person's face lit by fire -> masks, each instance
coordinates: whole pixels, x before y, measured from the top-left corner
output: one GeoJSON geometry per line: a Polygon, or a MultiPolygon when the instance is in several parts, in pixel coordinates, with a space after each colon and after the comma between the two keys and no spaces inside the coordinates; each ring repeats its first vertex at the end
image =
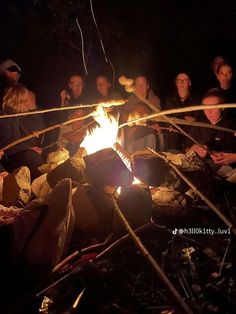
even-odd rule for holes
{"type": "Polygon", "coordinates": [[[219,81],[220,85],[222,88],[226,88],[230,86],[231,81],[233,73],[232,72],[232,68],[228,65],[224,65],[220,66],[217,74],[217,78],[219,81]]]}
{"type": "Polygon", "coordinates": [[[212,71],[213,71],[216,76],[217,74],[218,69],[224,62],[224,58],[220,56],[216,56],[213,60],[211,64],[212,71]]]}
{"type": "Polygon", "coordinates": [[[97,77],[96,82],[96,86],[98,93],[102,95],[103,96],[107,96],[109,94],[109,90],[111,86],[111,84],[106,77],[102,76],[98,76],[100,77],[97,77]]]}
{"type": "Polygon", "coordinates": [[[175,83],[176,81],[176,86],[178,90],[179,93],[188,92],[190,91],[191,81],[187,74],[183,73],[181,73],[177,75],[176,79],[175,83]]]}
{"type": "Polygon", "coordinates": [[[147,80],[146,77],[142,76],[140,76],[136,78],[134,84],[136,92],[141,96],[145,98],[147,95],[149,89],[149,85],[147,80]]]}
{"type": "MultiPolygon", "coordinates": [[[[205,108],[204,113],[209,121],[210,121],[210,123],[214,125],[215,124],[221,119],[221,109],[217,108],[214,108],[210,109],[206,109],[205,108]]],[[[215,96],[210,96],[205,98],[204,98],[202,102],[203,105],[216,105],[221,103],[221,99],[219,97],[215,96]]]]}
{"type": "Polygon", "coordinates": [[[72,94],[74,97],[78,97],[81,96],[81,95],[83,91],[84,85],[84,81],[82,77],[80,76],[75,75],[75,76],[70,77],[69,86],[71,90],[72,94]]]}

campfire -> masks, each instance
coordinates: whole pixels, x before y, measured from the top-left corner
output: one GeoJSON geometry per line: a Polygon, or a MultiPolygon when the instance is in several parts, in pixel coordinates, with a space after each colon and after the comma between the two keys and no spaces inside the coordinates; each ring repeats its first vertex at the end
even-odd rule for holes
{"type": "Polygon", "coordinates": [[[87,155],[92,154],[100,150],[107,148],[111,148],[117,142],[118,130],[118,121],[113,115],[108,115],[102,106],[98,106],[95,111],[93,116],[98,125],[92,130],[88,130],[84,139],[80,146],[86,149],[87,155]]]}
{"type": "MultiPolygon", "coordinates": [[[[20,205],[22,209],[10,215],[5,222],[15,231],[15,246],[20,252],[23,247],[27,265],[32,266],[43,264],[50,268],[63,269],[60,264],[66,258],[70,244],[74,234],[79,234],[79,240],[77,244],[79,248],[91,245],[90,239],[104,240],[111,235],[116,238],[124,235],[128,229],[129,234],[142,254],[153,268],[154,272],[162,279],[166,288],[171,291],[172,297],[186,313],[190,313],[188,309],[156,262],[139,239],[135,239],[135,235],[131,228],[140,228],[144,225],[149,224],[161,215],[167,217],[167,224],[172,223],[185,216],[190,209],[191,198],[188,185],[184,184],[176,174],[180,170],[187,173],[196,184],[200,183],[211,189],[211,185],[202,162],[194,153],[185,154],[155,153],[148,149],[130,154],[123,148],[120,136],[118,119],[106,111],[100,104],[92,114],[97,125],[92,129],[88,129],[77,153],[71,158],[65,148],[49,154],[47,164],[40,167],[44,173],[31,184],[28,172],[25,168],[11,174],[4,180],[3,193],[3,200],[8,207],[20,205]],[[176,165],[178,171],[173,171],[167,161],[176,165]],[[205,181],[200,180],[204,174],[205,181]],[[18,225],[24,226],[23,231],[18,225]]],[[[79,251],[72,255],[72,260],[80,255],[79,251]]]]}

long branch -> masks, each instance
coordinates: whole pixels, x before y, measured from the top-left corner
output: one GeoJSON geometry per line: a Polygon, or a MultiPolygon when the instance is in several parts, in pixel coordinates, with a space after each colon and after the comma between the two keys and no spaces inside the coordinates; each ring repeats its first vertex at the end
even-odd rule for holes
{"type": "MultiPolygon", "coordinates": [[[[146,116],[138,119],[135,119],[129,122],[119,125],[119,129],[127,125],[138,122],[145,121],[149,119],[157,118],[155,120],[165,122],[172,123],[172,122],[180,124],[190,125],[203,127],[221,130],[230,132],[235,133],[236,131],[231,129],[225,128],[204,123],[198,122],[190,122],[183,120],[175,118],[168,118],[168,121],[164,121],[167,120],[163,116],[165,112],[172,114],[173,110],[168,110],[164,111],[158,112],[157,113],[146,116]]],[[[92,113],[88,114],[88,115],[68,120],[68,121],[48,127],[44,129],[38,130],[26,136],[14,141],[11,143],[1,148],[0,149],[5,151],[6,150],[18,144],[45,133],[61,127],[72,123],[78,121],[84,120],[90,117],[92,117],[95,115],[92,113]]],[[[197,106],[203,108],[201,109],[211,108],[216,106],[218,109],[218,107],[222,108],[226,105],[215,105],[209,106],[206,105],[202,106],[197,106]]],[[[0,118],[3,117],[12,117],[24,115],[29,113],[22,113],[15,115],[10,115],[0,116],[0,118]]],[[[182,109],[175,109],[178,110],[182,110],[185,108],[180,108],[182,109]]],[[[35,113],[39,113],[38,111],[36,112],[32,112],[32,114],[35,113]]],[[[71,109],[73,108],[71,107],[67,107],[71,109]]],[[[184,107],[187,108],[189,107],[184,107]]]]}
{"type": "Polygon", "coordinates": [[[40,135],[53,130],[69,124],[73,123],[77,121],[84,120],[90,117],[93,117],[94,115],[95,114],[91,113],[90,114],[80,117],[68,120],[68,121],[58,124],[52,126],[39,130],[35,131],[32,133],[26,136],[16,140],[5,146],[1,148],[0,149],[4,151],[18,144],[26,141],[32,138],[37,137],[40,135]]]}
{"type": "Polygon", "coordinates": [[[9,114],[0,115],[0,119],[1,119],[24,116],[41,114],[46,113],[59,111],[72,110],[78,109],[93,108],[99,106],[99,105],[104,107],[106,108],[112,106],[119,106],[125,104],[126,101],[124,100],[115,100],[108,102],[98,103],[87,105],[82,104],[78,105],[63,107],[58,107],[47,109],[38,110],[34,111],[30,111],[26,112],[9,114]]]}
{"type": "MultiPolygon", "coordinates": [[[[198,141],[189,134],[184,130],[170,118],[166,115],[165,114],[161,117],[163,117],[165,121],[171,124],[185,136],[191,140],[193,142],[198,145],[199,145],[198,141]]],[[[152,110],[158,114],[159,112],[160,114],[160,110],[153,105],[149,100],[141,96],[138,92],[134,90],[133,92],[136,96],[137,97],[142,101],[152,110]]],[[[191,107],[193,109],[196,109],[197,106],[189,106],[188,109],[188,111],[191,111],[191,107]]],[[[206,109],[206,107],[202,107],[205,109],[206,109]]],[[[176,110],[178,109],[173,109],[176,110]]],[[[163,114],[163,111],[162,112],[163,114]]]]}
{"type": "Polygon", "coordinates": [[[150,264],[158,277],[168,289],[171,295],[177,303],[182,310],[181,314],[182,313],[193,313],[191,310],[182,298],[181,296],[175,288],[174,286],[165,274],[157,262],[152,256],[150,253],[139,238],[138,238],[125,217],[114,198],[112,198],[115,210],[122,223],[126,229],[131,238],[149,264],[150,264]]]}
{"type": "Polygon", "coordinates": [[[192,111],[196,111],[208,109],[217,108],[221,109],[224,108],[236,108],[236,104],[220,104],[218,105],[198,105],[190,106],[174,109],[163,110],[159,112],[153,113],[143,117],[136,119],[130,121],[122,124],[118,127],[120,128],[130,124],[148,120],[148,119],[152,119],[154,118],[163,116],[171,114],[188,112],[192,111]]]}
{"type": "MultiPolygon", "coordinates": [[[[154,121],[166,123],[170,123],[173,122],[177,124],[185,125],[196,126],[213,129],[217,129],[217,130],[229,132],[234,133],[236,133],[236,130],[235,130],[228,128],[215,125],[213,125],[209,123],[195,121],[191,121],[191,122],[184,119],[175,118],[169,117],[169,121],[166,120],[165,117],[158,117],[151,120],[154,121]]],[[[122,125],[121,126],[122,128],[122,125]]]]}

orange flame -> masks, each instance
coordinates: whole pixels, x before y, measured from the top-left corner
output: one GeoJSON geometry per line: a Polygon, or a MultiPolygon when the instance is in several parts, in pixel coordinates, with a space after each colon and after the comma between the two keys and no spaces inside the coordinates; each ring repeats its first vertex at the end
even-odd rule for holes
{"type": "Polygon", "coordinates": [[[91,131],[87,131],[87,133],[83,141],[80,146],[86,149],[87,153],[88,154],[92,154],[100,150],[107,148],[112,147],[117,140],[118,128],[118,120],[114,117],[112,115],[108,115],[103,108],[103,106],[99,105],[94,113],[94,117],[95,121],[100,124],[91,131]]]}

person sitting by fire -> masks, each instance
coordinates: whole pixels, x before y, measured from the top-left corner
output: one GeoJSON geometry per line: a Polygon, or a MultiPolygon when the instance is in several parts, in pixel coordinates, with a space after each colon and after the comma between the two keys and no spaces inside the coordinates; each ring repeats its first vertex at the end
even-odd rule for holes
{"type": "MultiPolygon", "coordinates": [[[[80,131],[77,131],[81,128],[89,121],[87,120],[80,120],[60,128],[59,137],[59,146],[62,147],[62,146],[69,150],[71,156],[75,154],[78,149],[80,144],[83,140],[86,130],[86,128],[80,131]]],[[[78,74],[73,74],[75,75],[70,76],[69,80],[68,89],[63,90],[60,94],[61,100],[61,106],[68,106],[81,105],[85,104],[86,100],[85,91],[85,81],[82,75],[78,74]]],[[[68,121],[66,120],[82,117],[90,113],[92,109],[88,108],[79,108],[79,109],[64,111],[61,112],[62,119],[60,119],[61,122],[68,121]]]]}
{"type": "MultiPolygon", "coordinates": [[[[229,165],[233,168],[236,168],[236,138],[235,133],[213,129],[203,128],[197,128],[194,135],[193,133],[194,138],[201,144],[193,144],[188,150],[196,152],[199,156],[205,159],[210,165],[212,169],[217,171],[221,166],[229,165]]],[[[210,122],[212,125],[235,129],[235,124],[233,120],[227,115],[226,110],[215,108],[210,109],[205,109],[204,111],[205,119],[202,119],[202,122],[210,122]]],[[[203,96],[202,103],[204,105],[216,105],[224,102],[224,98],[220,90],[216,88],[210,90],[203,96]]]]}
{"type": "Polygon", "coordinates": [[[9,88],[18,82],[19,79],[21,75],[21,69],[17,63],[10,59],[6,59],[8,60],[4,60],[0,65],[0,102],[2,106],[2,100],[3,96],[7,90],[9,88]]]}
{"type": "MultiPolygon", "coordinates": [[[[224,101],[227,103],[235,103],[236,101],[235,83],[234,80],[233,70],[232,66],[228,63],[225,62],[220,65],[217,70],[218,87],[223,95],[224,97],[224,101]]],[[[229,108],[225,110],[227,110],[229,114],[231,114],[233,119],[236,120],[236,109],[234,108],[229,108]]]]}
{"type": "MultiPolygon", "coordinates": [[[[43,163],[43,159],[41,156],[41,144],[44,137],[35,137],[26,141],[25,141],[5,150],[1,160],[1,163],[8,172],[13,172],[17,167],[26,166],[31,170],[31,178],[33,179],[42,174],[37,168],[43,163]]],[[[11,117],[13,118],[0,119],[0,147],[2,148],[11,143],[40,129],[44,129],[44,123],[41,115],[29,115],[31,116],[11,117]]],[[[23,112],[31,111],[36,109],[35,95],[22,85],[18,83],[9,88],[3,98],[3,109],[1,110],[1,114],[15,114],[23,112]]]]}
{"type": "MultiPolygon", "coordinates": [[[[111,81],[108,75],[104,74],[101,74],[96,77],[96,94],[94,98],[94,102],[96,103],[107,102],[115,100],[119,100],[123,98],[120,93],[117,92],[113,90],[113,85],[112,87],[111,81]]],[[[105,108],[106,112],[113,114],[115,116],[117,116],[119,112],[117,107],[112,106],[110,107],[105,108]]]]}
{"type": "MultiPolygon", "coordinates": [[[[190,77],[187,73],[183,72],[178,74],[175,78],[174,83],[174,93],[168,97],[165,101],[164,107],[165,105],[165,110],[170,109],[179,108],[188,106],[197,105],[201,102],[193,93],[192,90],[192,83],[190,77]]],[[[185,144],[185,138],[183,134],[166,131],[164,131],[164,135],[166,146],[166,150],[175,151],[182,151],[185,144]]],[[[174,114],[173,116],[180,119],[184,119],[190,122],[197,120],[200,116],[198,111],[188,113],[182,113],[174,114]]],[[[186,131],[191,131],[191,127],[185,127],[181,127],[186,131]]],[[[167,124],[164,125],[167,126],[167,124]]]]}
{"type": "MultiPolygon", "coordinates": [[[[140,75],[135,78],[134,83],[134,93],[127,98],[127,103],[123,106],[122,111],[121,121],[122,123],[130,121],[134,119],[142,117],[155,112],[156,111],[161,111],[160,100],[153,92],[150,88],[148,80],[146,76],[140,75]],[[141,99],[148,100],[146,101],[152,105],[149,106],[143,101],[141,99]],[[150,107],[152,106],[156,109],[155,111],[150,107]]],[[[132,153],[138,150],[143,150],[147,146],[151,148],[156,149],[156,135],[155,131],[152,127],[130,126],[125,129],[125,142],[124,146],[128,152],[132,153]]]]}

